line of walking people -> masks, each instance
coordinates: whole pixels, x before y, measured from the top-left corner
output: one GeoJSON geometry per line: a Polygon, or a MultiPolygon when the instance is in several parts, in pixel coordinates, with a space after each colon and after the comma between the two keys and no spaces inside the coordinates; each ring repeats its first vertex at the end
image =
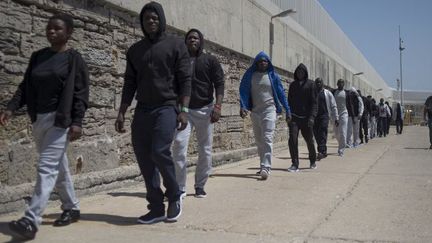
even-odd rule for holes
{"type": "MultiPolygon", "coordinates": [[[[154,1],[143,6],[139,15],[144,38],[131,46],[127,52],[121,103],[115,125],[115,131],[125,133],[125,115],[134,97],[137,101],[131,126],[132,146],[145,183],[149,211],[136,219],[139,224],[151,224],[165,220],[171,222],[177,221],[182,212],[182,201],[186,194],[187,149],[192,130],[197,134],[198,156],[194,188],[196,198],[207,197],[205,186],[212,169],[212,145],[214,124],[220,120],[224,95],[224,74],[221,65],[215,57],[204,52],[204,36],[198,29],[191,29],[183,40],[165,33],[166,21],[162,6],[154,1]],[[161,178],[166,191],[161,190],[161,178]],[[168,202],[165,206],[164,197],[168,202]]],[[[34,138],[39,156],[36,185],[29,205],[23,217],[9,224],[10,229],[19,236],[26,239],[34,239],[42,220],[42,215],[52,191],[56,187],[60,196],[62,213],[53,226],[66,226],[80,219],[79,202],[75,194],[66,152],[68,144],[81,136],[84,115],[88,107],[89,89],[89,75],[87,66],[80,53],[66,44],[73,34],[73,20],[69,15],[57,14],[49,19],[46,29],[47,38],[51,46],[33,53],[23,79],[5,111],[0,113],[0,124],[5,126],[17,109],[26,106],[32,122],[34,138]]],[[[342,157],[345,147],[359,146],[359,133],[362,142],[374,137],[376,127],[379,135],[386,135],[386,117],[389,109],[381,101],[378,107],[373,106],[373,99],[365,98],[356,90],[344,90],[344,80],[338,80],[338,89],[332,92],[323,88],[323,80],[310,81],[307,66],[300,64],[296,69],[287,96],[281,80],[269,58],[264,52],[260,52],[242,77],[239,88],[240,104],[240,117],[245,118],[250,114],[260,161],[260,169],[257,173],[264,181],[271,173],[274,132],[278,113],[285,111],[285,118],[289,131],[289,147],[292,163],[288,171],[299,172],[298,133],[305,138],[309,152],[310,168],[316,169],[316,161],[327,157],[327,131],[330,120],[334,125],[339,144],[338,152],[342,157]],[[318,154],[315,149],[314,135],[318,144],[318,154]],[[378,126],[373,125],[376,118],[378,115],[378,126]],[[373,126],[369,130],[369,119],[373,126]]]]}

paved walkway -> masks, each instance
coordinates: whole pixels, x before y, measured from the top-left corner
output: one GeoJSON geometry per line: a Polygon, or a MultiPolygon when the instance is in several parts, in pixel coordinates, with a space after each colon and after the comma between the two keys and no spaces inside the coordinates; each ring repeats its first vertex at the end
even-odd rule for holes
{"type": "MultiPolygon", "coordinates": [[[[258,160],[254,158],[216,168],[206,188],[209,195],[204,199],[198,199],[189,194],[184,201],[184,213],[178,223],[160,223],[153,225],[136,225],[136,217],[146,213],[146,207],[144,185],[124,188],[87,197],[81,199],[82,218],[80,222],[64,228],[55,228],[50,225],[59,213],[57,208],[47,208],[43,224],[34,242],[192,242],[380,242],[432,242],[432,151],[428,150],[427,127],[406,127],[404,134],[374,139],[368,145],[348,150],[343,158],[335,156],[336,143],[331,141],[329,151],[332,155],[320,162],[316,170],[304,169],[297,173],[289,173],[285,170],[290,166],[288,150],[274,154],[273,171],[268,181],[260,181],[256,175],[258,160]]],[[[7,227],[7,222],[22,215],[22,213],[0,217],[0,242],[14,242],[7,227]]],[[[193,174],[188,174],[189,192],[193,189],[193,174]]],[[[304,158],[300,163],[301,168],[308,167],[309,162],[304,158]]],[[[301,147],[301,157],[307,158],[305,148],[301,147]]]]}

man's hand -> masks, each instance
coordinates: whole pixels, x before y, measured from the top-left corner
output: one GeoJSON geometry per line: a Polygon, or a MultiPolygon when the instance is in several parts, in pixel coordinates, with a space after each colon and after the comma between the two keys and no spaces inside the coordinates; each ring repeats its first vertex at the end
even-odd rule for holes
{"type": "Polygon", "coordinates": [[[211,118],[211,123],[215,123],[215,122],[219,121],[219,120],[221,116],[221,109],[220,105],[215,105],[211,114],[210,120],[211,118]]]}
{"type": "Polygon", "coordinates": [[[123,114],[119,112],[118,116],[115,122],[115,130],[119,133],[125,133],[126,131],[124,127],[124,123],[125,119],[124,118],[124,114],[123,114]]]}
{"type": "Polygon", "coordinates": [[[248,111],[244,109],[240,109],[240,115],[242,119],[243,117],[243,119],[248,115],[248,111]]]}
{"type": "Polygon", "coordinates": [[[338,127],[339,125],[339,121],[336,120],[335,122],[335,126],[338,127]]]}
{"type": "Polygon", "coordinates": [[[70,126],[68,134],[69,141],[71,141],[71,142],[76,140],[80,138],[82,134],[82,128],[78,126],[75,125],[71,125],[73,126],[70,126]]]}
{"type": "Polygon", "coordinates": [[[292,119],[291,115],[287,115],[285,120],[286,120],[287,125],[289,125],[292,119]]]}
{"type": "Polygon", "coordinates": [[[0,113],[0,125],[5,126],[7,125],[9,120],[12,116],[12,112],[8,110],[4,110],[6,111],[0,113]]]}
{"type": "Polygon", "coordinates": [[[178,127],[177,125],[177,130],[182,131],[180,130],[184,130],[187,127],[188,123],[188,117],[186,112],[180,112],[177,117],[178,127]]]}

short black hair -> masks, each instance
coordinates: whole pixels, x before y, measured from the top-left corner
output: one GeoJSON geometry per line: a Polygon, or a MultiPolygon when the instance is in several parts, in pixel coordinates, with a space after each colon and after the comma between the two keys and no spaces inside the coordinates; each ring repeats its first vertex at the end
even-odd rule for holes
{"type": "Polygon", "coordinates": [[[49,21],[56,19],[61,20],[65,23],[67,29],[71,34],[73,31],[74,26],[73,22],[73,18],[70,15],[62,13],[58,13],[56,14],[55,14],[49,18],[49,21]]]}

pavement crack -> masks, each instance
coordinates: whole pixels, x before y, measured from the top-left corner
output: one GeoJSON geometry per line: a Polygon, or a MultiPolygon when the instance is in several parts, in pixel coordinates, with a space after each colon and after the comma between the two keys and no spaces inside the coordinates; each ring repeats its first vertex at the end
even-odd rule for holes
{"type": "Polygon", "coordinates": [[[328,214],[324,217],[322,221],[318,223],[315,227],[313,227],[311,231],[307,234],[306,239],[310,239],[316,230],[330,219],[334,213],[344,201],[348,200],[353,194],[354,190],[359,186],[361,181],[377,164],[382,158],[389,150],[391,146],[386,146],[385,149],[379,156],[368,168],[364,173],[360,174],[360,175],[345,194],[345,195],[340,198],[334,206],[330,210],[328,214]]]}

